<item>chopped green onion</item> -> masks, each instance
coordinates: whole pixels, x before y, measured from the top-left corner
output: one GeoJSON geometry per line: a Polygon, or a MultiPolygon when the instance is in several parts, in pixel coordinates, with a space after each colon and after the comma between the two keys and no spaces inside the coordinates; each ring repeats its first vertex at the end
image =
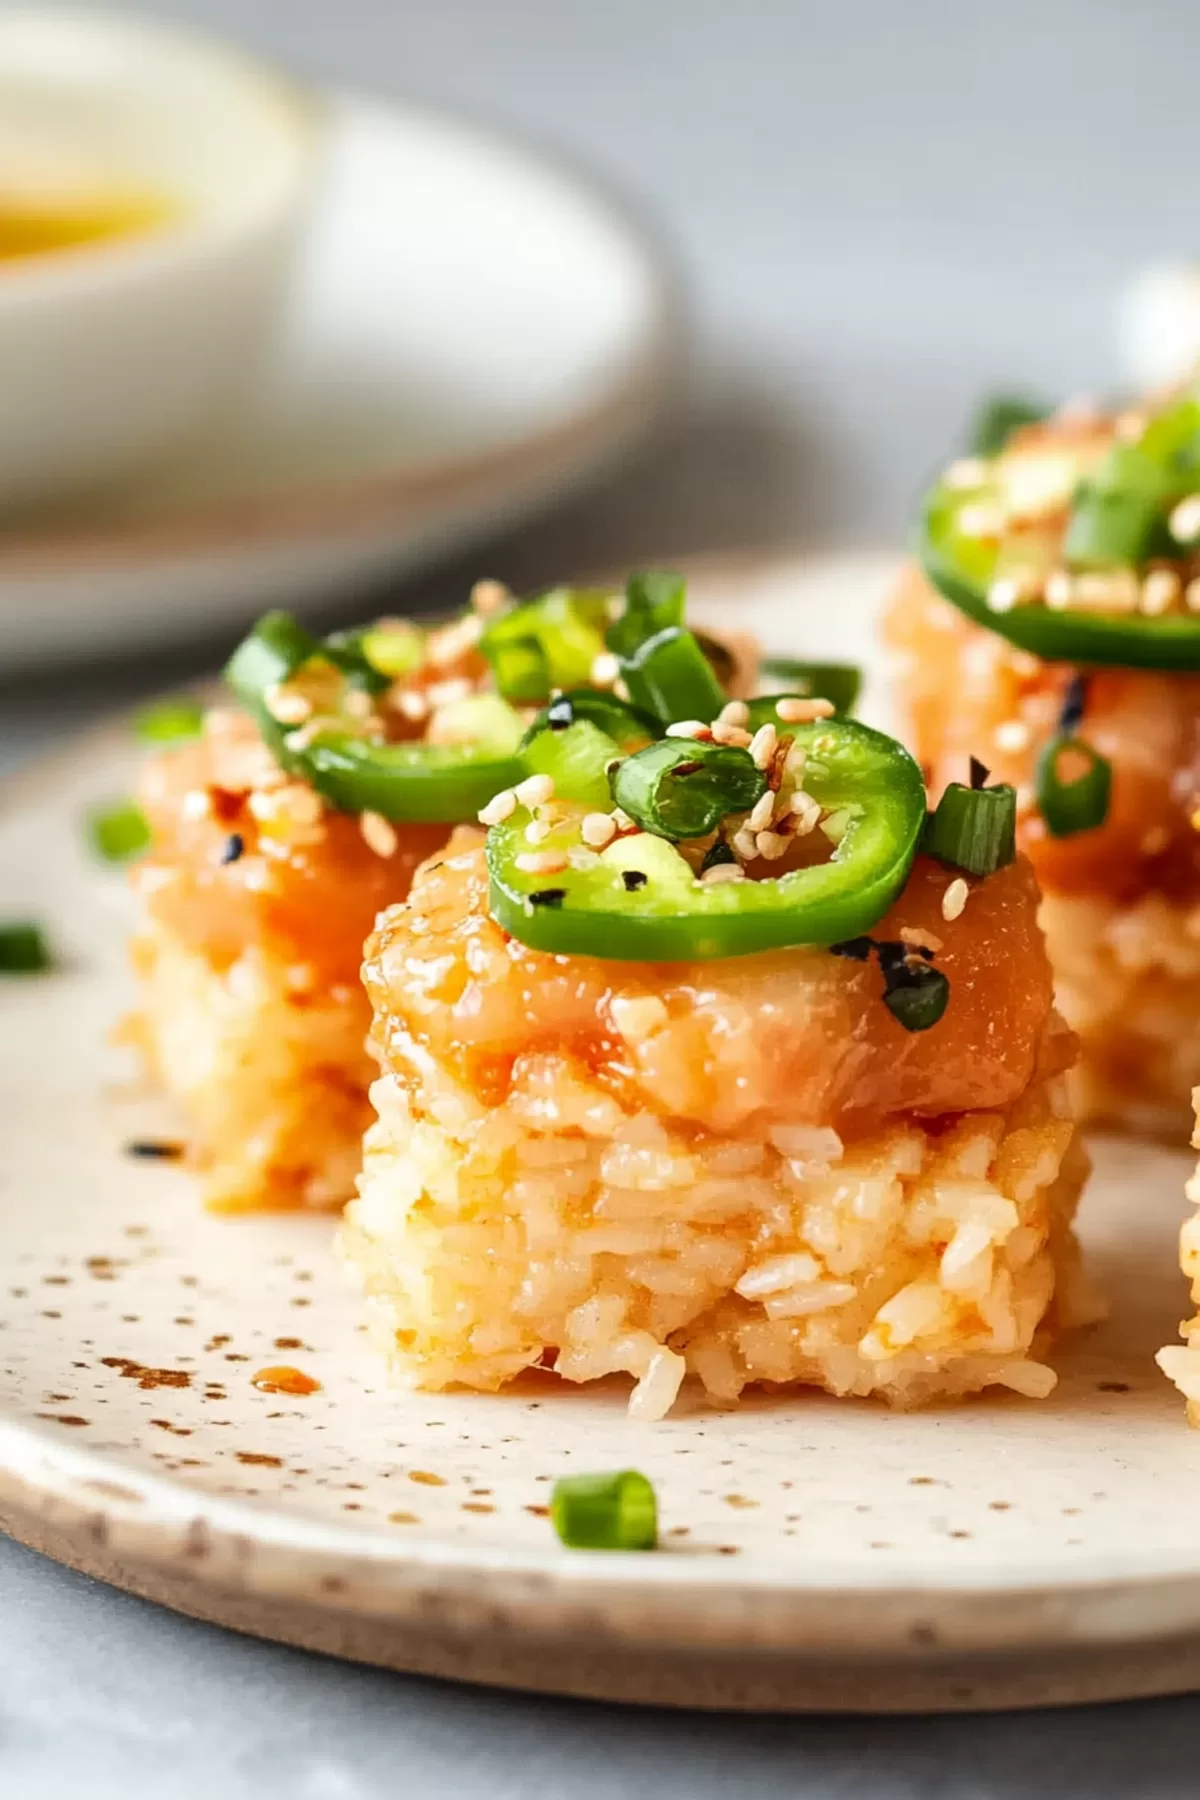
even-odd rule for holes
{"type": "Polygon", "coordinates": [[[551,1519],[560,1541],[569,1548],[599,1550],[652,1550],[657,1544],[657,1505],[654,1487],[639,1471],[629,1470],[618,1473],[564,1477],[555,1483],[551,1501],[551,1519]]]}
{"type": "Polygon", "coordinates": [[[196,702],[179,699],[164,701],[144,709],[135,716],[133,723],[134,732],[139,741],[149,744],[168,744],[198,736],[203,726],[203,707],[196,702]]]}
{"type": "Polygon", "coordinates": [[[787,693],[806,698],[821,698],[831,701],[838,715],[848,715],[852,713],[861,688],[862,671],[855,665],[814,663],[787,658],[766,658],[761,665],[762,680],[784,684],[787,693]]]}
{"type": "Polygon", "coordinates": [[[128,860],[144,852],[150,846],[151,836],[149,825],[140,807],[133,801],[126,802],[92,812],[88,821],[89,837],[93,849],[104,861],[117,863],[128,860]]]}
{"type": "Polygon", "coordinates": [[[402,623],[394,625],[372,627],[362,632],[360,642],[362,654],[371,667],[391,680],[412,675],[422,666],[425,658],[425,634],[413,624],[402,623]]]}
{"type": "Polygon", "coordinates": [[[1050,408],[1026,398],[999,394],[983,400],[973,420],[968,441],[968,454],[978,457],[990,457],[1004,449],[1012,435],[1021,427],[1042,421],[1049,416],[1050,408]]]}
{"type": "Polygon", "coordinates": [[[624,759],[611,777],[614,802],[647,831],[671,840],[703,837],[716,829],[727,815],[749,811],[766,790],[766,778],[746,750],[683,738],[666,738],[624,759]]]}
{"type": "Polygon", "coordinates": [[[497,689],[507,701],[517,704],[539,703],[544,700],[551,686],[548,662],[540,640],[534,634],[498,640],[488,648],[497,689]]]}
{"type": "Polygon", "coordinates": [[[1035,778],[1036,799],[1048,831],[1053,837],[1060,838],[1100,827],[1107,817],[1111,793],[1112,771],[1110,763],[1081,738],[1061,734],[1050,741],[1039,757],[1035,778]],[[1084,765],[1079,771],[1064,778],[1059,768],[1064,755],[1084,765]]]}
{"type": "Polygon", "coordinates": [[[608,628],[606,636],[607,647],[621,657],[631,656],[643,642],[670,628],[682,626],[685,614],[686,582],[682,576],[668,571],[647,571],[631,575],[626,584],[626,603],[624,611],[608,628]]]}
{"type": "Polygon", "coordinates": [[[717,717],[727,698],[693,634],[681,627],[669,627],[639,644],[632,654],[622,660],[622,674],[632,703],[665,722],[693,719],[707,723],[717,717]]]}
{"type": "Polygon", "coordinates": [[[7,975],[43,972],[52,966],[52,957],[44,934],[40,926],[33,922],[20,921],[0,924],[0,973],[7,975]]]}
{"type": "Polygon", "coordinates": [[[1016,791],[1010,784],[974,788],[951,782],[928,819],[922,847],[926,853],[947,864],[977,876],[987,876],[1015,859],[1016,791]]]}

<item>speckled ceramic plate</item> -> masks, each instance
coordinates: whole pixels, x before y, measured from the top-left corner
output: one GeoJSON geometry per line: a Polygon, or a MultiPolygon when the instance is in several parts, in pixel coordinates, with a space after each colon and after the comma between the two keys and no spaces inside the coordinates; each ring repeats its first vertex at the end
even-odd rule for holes
{"type": "MultiPolygon", "coordinates": [[[[184,1610],[251,1631],[402,1668],[551,1690],[684,1705],[869,1709],[1014,1705],[1168,1691],[1200,1684],[1200,1443],[1151,1357],[1173,1335],[1184,1301],[1173,1258],[1186,1158],[1132,1143],[1101,1143],[1083,1225],[1093,1266],[1113,1299],[1113,1322],[1062,1348],[1059,1390],[1044,1404],[1007,1396],[911,1416],[810,1395],[755,1400],[727,1415],[687,1402],[664,1425],[631,1426],[620,1386],[582,1393],[533,1378],[500,1397],[390,1392],[356,1324],[356,1305],[332,1259],[326,1218],[206,1218],[186,1173],[121,1154],[127,1141],[176,1129],[160,1101],[129,1083],[104,1036],[124,1003],[122,885],[84,860],[77,821],[89,800],[123,790],[130,772],[126,733],[116,727],[18,783],[0,822],[0,912],[44,916],[63,954],[57,974],[0,988],[0,1517],[13,1534],[65,1561],[184,1610]],[[665,1537],[658,1555],[571,1555],[557,1547],[545,1513],[551,1481],[564,1470],[640,1465],[658,1484],[665,1537]],[[253,1373],[282,1361],[320,1381],[308,1399],[259,1392],[253,1373]]],[[[837,653],[861,645],[887,569],[865,562],[710,573],[698,586],[706,612],[758,623],[770,639],[837,653]]]]}

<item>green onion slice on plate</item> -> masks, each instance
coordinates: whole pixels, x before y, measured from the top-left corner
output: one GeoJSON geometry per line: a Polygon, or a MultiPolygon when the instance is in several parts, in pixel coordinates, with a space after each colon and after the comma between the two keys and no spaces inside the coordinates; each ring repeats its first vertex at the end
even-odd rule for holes
{"type": "Polygon", "coordinates": [[[618,1473],[584,1475],[561,1478],[554,1486],[551,1503],[551,1518],[557,1535],[567,1548],[591,1550],[652,1550],[657,1544],[657,1505],[655,1491],[649,1479],[636,1470],[626,1470],[618,1473]]]}

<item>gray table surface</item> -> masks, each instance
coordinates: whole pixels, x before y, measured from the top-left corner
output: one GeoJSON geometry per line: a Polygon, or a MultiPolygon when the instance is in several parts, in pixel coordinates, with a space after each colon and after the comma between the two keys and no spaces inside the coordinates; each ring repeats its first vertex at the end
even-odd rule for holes
{"type": "MultiPolygon", "coordinates": [[[[605,0],[155,0],[149,10],[238,34],[305,72],[468,110],[578,160],[641,204],[675,250],[695,303],[697,369],[686,417],[618,476],[550,518],[499,539],[470,562],[525,584],[573,567],[714,547],[895,541],[914,493],[980,391],[1001,383],[1072,392],[1112,381],[1112,301],[1140,262],[1196,249],[1200,233],[1180,199],[1192,165],[1200,11],[1182,0],[1013,0],[990,9],[956,0],[605,0]]],[[[1200,1703],[1184,1700],[1004,1719],[867,1721],[688,1718],[474,1692],[347,1667],[234,1637],[163,1613],[0,1542],[0,1792],[15,1799],[293,1795],[298,1800],[356,1800],[391,1794],[566,1800],[649,1793],[680,1800],[724,1795],[1074,1797],[1193,1794],[1200,1703]]],[[[11,766],[93,713],[216,662],[221,646],[200,640],[183,651],[55,680],[0,681],[0,766],[11,766]]],[[[440,570],[395,598],[428,603],[462,590],[468,566],[440,570]]]]}

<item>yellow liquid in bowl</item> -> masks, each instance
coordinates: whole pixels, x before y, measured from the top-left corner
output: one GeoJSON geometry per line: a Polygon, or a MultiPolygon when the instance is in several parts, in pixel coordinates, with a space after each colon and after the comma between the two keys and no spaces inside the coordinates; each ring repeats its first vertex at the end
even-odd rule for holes
{"type": "Polygon", "coordinates": [[[105,191],[53,194],[6,193],[0,186],[0,264],[67,250],[76,250],[146,233],[169,223],[178,213],[178,206],[165,196],[133,191],[105,191]]]}

